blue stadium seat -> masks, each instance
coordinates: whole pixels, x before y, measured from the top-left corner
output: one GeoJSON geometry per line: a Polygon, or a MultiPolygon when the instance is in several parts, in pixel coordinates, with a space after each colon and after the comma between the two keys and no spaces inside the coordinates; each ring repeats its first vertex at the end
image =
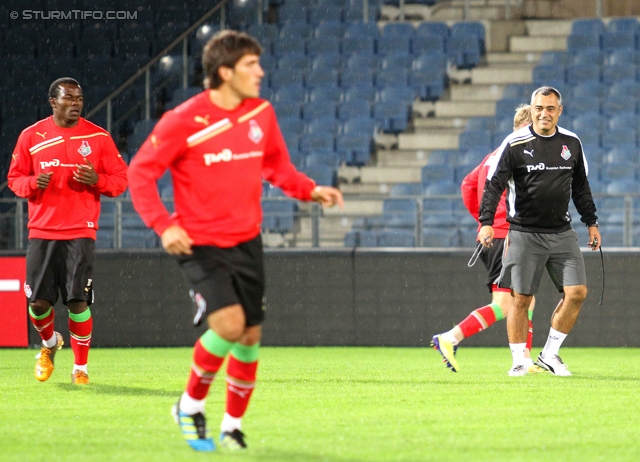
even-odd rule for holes
{"type": "Polygon", "coordinates": [[[285,199],[283,200],[262,200],[261,202],[263,213],[262,230],[266,232],[284,234],[296,231],[296,217],[298,209],[297,202],[293,200],[285,199]]]}
{"type": "Polygon", "coordinates": [[[333,186],[335,181],[335,170],[330,167],[323,165],[313,165],[315,166],[306,167],[303,171],[305,174],[316,182],[316,184],[321,185],[333,186]]]}
{"type": "Polygon", "coordinates": [[[405,131],[408,126],[409,113],[405,103],[401,101],[392,101],[390,102],[378,102],[374,103],[373,114],[375,120],[383,131],[393,133],[399,133],[405,131]]]}
{"type": "Polygon", "coordinates": [[[624,145],[620,146],[613,146],[603,158],[601,163],[605,164],[628,163],[637,164],[640,160],[638,157],[638,152],[635,146],[624,145]]]}
{"type": "Polygon", "coordinates": [[[481,53],[485,53],[485,30],[483,24],[479,22],[457,22],[452,25],[450,29],[450,37],[472,35],[476,37],[479,43],[481,53]]]}
{"type": "Polygon", "coordinates": [[[384,226],[388,228],[415,228],[417,223],[418,211],[417,204],[414,199],[406,199],[390,198],[383,201],[383,218],[384,226]]]}
{"type": "Polygon", "coordinates": [[[351,70],[357,70],[365,68],[369,70],[373,71],[377,70],[379,61],[377,55],[359,54],[353,54],[348,57],[346,61],[346,69],[351,70]]]}
{"type": "Polygon", "coordinates": [[[600,50],[600,35],[586,34],[581,34],[579,35],[570,35],[567,39],[567,51],[571,53],[575,53],[579,51],[590,50],[600,50]]]}
{"type": "Polygon", "coordinates": [[[544,51],[541,55],[538,65],[560,65],[566,67],[571,64],[572,55],[566,52],[562,51],[544,51]]]}
{"type": "Polygon", "coordinates": [[[632,112],[624,112],[613,115],[608,122],[608,127],[612,129],[629,129],[634,130],[638,133],[640,126],[638,118],[636,114],[632,112]]]}
{"type": "Polygon", "coordinates": [[[612,84],[609,89],[609,95],[617,97],[619,96],[628,97],[632,94],[635,99],[640,99],[640,83],[634,80],[624,80],[612,84]]]}
{"type": "Polygon", "coordinates": [[[454,182],[454,170],[453,166],[449,165],[432,165],[428,164],[423,166],[421,170],[421,182],[423,186],[427,186],[434,183],[443,182],[441,181],[454,182]]]}
{"type": "Polygon", "coordinates": [[[403,22],[387,22],[383,27],[382,32],[382,36],[389,36],[412,37],[415,33],[415,29],[411,23],[403,22]]]}
{"type": "Polygon", "coordinates": [[[333,23],[342,21],[342,9],[334,5],[324,3],[322,4],[317,4],[311,7],[309,11],[309,22],[313,25],[317,25],[329,23],[333,22],[333,23]]]}
{"type": "Polygon", "coordinates": [[[303,120],[309,121],[319,117],[335,117],[336,113],[336,107],[334,103],[330,101],[317,101],[315,102],[309,102],[304,104],[302,108],[303,114],[303,120]]]}
{"type": "Polygon", "coordinates": [[[348,133],[336,136],[336,151],[342,160],[343,159],[347,165],[354,166],[360,166],[365,165],[369,162],[372,148],[372,134],[348,133]]]}
{"type": "Polygon", "coordinates": [[[294,133],[300,135],[303,133],[304,128],[304,124],[302,120],[298,117],[278,117],[278,123],[282,132],[285,133],[294,133]]]}
{"type": "Polygon", "coordinates": [[[613,116],[619,113],[626,112],[636,112],[636,104],[635,100],[628,97],[620,96],[610,96],[605,98],[602,104],[601,110],[603,114],[609,116],[613,116]]]}
{"type": "Polygon", "coordinates": [[[602,181],[610,182],[618,180],[626,179],[635,180],[635,164],[629,162],[629,163],[606,164],[602,166],[600,174],[602,181]]]}
{"type": "Polygon", "coordinates": [[[306,122],[304,128],[304,133],[311,134],[330,135],[334,136],[338,134],[340,128],[340,124],[339,120],[333,117],[319,117],[319,118],[306,122]]]}
{"type": "Polygon", "coordinates": [[[330,85],[322,85],[314,86],[308,93],[308,98],[310,102],[319,101],[330,101],[336,104],[340,103],[342,99],[342,90],[338,87],[332,84],[330,85]]]}
{"type": "Polygon", "coordinates": [[[606,28],[602,20],[600,19],[581,19],[573,21],[571,31],[571,35],[599,35],[605,32],[606,28]]]}
{"type": "Polygon", "coordinates": [[[275,102],[274,107],[278,118],[283,117],[295,117],[300,118],[301,114],[301,105],[299,101],[286,101],[282,102],[275,102]]]}
{"type": "Polygon", "coordinates": [[[355,86],[373,86],[374,75],[375,71],[366,68],[356,69],[348,68],[342,72],[340,79],[340,84],[342,87],[355,86]]]}
{"type": "Polygon", "coordinates": [[[602,80],[604,84],[611,85],[622,80],[635,80],[637,71],[635,65],[631,63],[627,64],[618,64],[606,65],[602,67],[602,80]]]}
{"type": "Polygon", "coordinates": [[[304,153],[309,153],[315,151],[334,151],[334,140],[333,136],[329,136],[325,133],[314,133],[310,134],[308,133],[300,136],[300,151],[304,153]]]}
{"type": "Polygon", "coordinates": [[[307,54],[311,56],[316,56],[323,53],[340,53],[340,40],[336,37],[323,37],[319,38],[312,38],[307,41],[307,54]]]}
{"type": "Polygon", "coordinates": [[[342,161],[337,154],[333,151],[326,150],[324,151],[312,151],[305,155],[304,159],[304,163],[305,167],[310,167],[318,165],[323,165],[331,167],[333,169],[337,169],[342,161]]]}
{"type": "Polygon", "coordinates": [[[606,30],[610,32],[615,32],[632,33],[636,35],[640,35],[640,24],[636,18],[632,17],[621,17],[617,18],[612,18],[607,25],[606,30]]]}
{"type": "Polygon", "coordinates": [[[303,82],[303,72],[300,70],[295,70],[283,68],[279,68],[271,73],[270,79],[271,87],[275,89],[293,84],[296,84],[302,86],[303,82]]]}
{"type": "Polygon", "coordinates": [[[422,183],[396,183],[390,188],[389,194],[391,197],[406,196],[420,196],[422,193],[422,183]]]}
{"type": "Polygon", "coordinates": [[[277,58],[273,55],[269,53],[263,53],[260,57],[260,64],[263,69],[267,74],[267,76],[273,72],[277,67],[277,58]]]}
{"type": "Polygon", "coordinates": [[[342,129],[342,134],[346,134],[365,135],[369,137],[374,136],[376,130],[374,121],[371,117],[367,116],[362,116],[349,119],[343,122],[342,129]]]}
{"type": "Polygon", "coordinates": [[[281,56],[278,60],[278,69],[282,72],[291,72],[292,70],[299,71],[307,71],[311,66],[311,59],[310,57],[300,53],[289,53],[281,56]]]}
{"type": "Polygon", "coordinates": [[[601,145],[604,149],[612,149],[615,147],[631,147],[635,148],[637,135],[635,129],[631,128],[625,128],[623,129],[609,129],[604,132],[602,136],[601,145]]]}
{"type": "Polygon", "coordinates": [[[450,32],[449,26],[443,22],[421,22],[418,26],[416,30],[415,35],[436,35],[445,38],[449,36],[450,32]]]}
{"type": "Polygon", "coordinates": [[[283,132],[283,137],[288,150],[290,153],[298,153],[300,149],[299,147],[300,141],[300,134],[293,132],[283,132]]]}
{"type": "Polygon", "coordinates": [[[342,54],[345,55],[360,53],[365,54],[375,54],[375,39],[371,37],[365,36],[347,36],[348,30],[342,41],[342,54]]]}
{"type": "Polygon", "coordinates": [[[445,198],[438,198],[433,197],[429,198],[423,198],[422,200],[423,214],[426,216],[431,214],[435,214],[444,213],[452,214],[454,209],[454,204],[457,200],[445,198]]]}
{"type": "Polygon", "coordinates": [[[364,100],[356,100],[352,101],[347,101],[338,105],[338,115],[339,119],[344,121],[358,117],[371,117],[371,105],[368,101],[364,100]]]}
{"type": "Polygon", "coordinates": [[[396,85],[390,85],[383,88],[378,92],[378,96],[377,100],[382,102],[395,101],[401,101],[405,103],[407,107],[407,110],[410,110],[412,105],[414,92],[412,88],[408,86],[403,86],[399,83],[396,85]]]}
{"type": "Polygon", "coordinates": [[[489,152],[479,149],[472,149],[465,152],[459,160],[459,165],[470,165],[473,167],[477,166],[481,162],[482,162],[489,152]]]}
{"type": "Polygon", "coordinates": [[[379,69],[390,69],[394,70],[396,69],[400,69],[411,70],[413,63],[413,56],[408,53],[400,52],[393,52],[381,58],[379,65],[379,69]]]}
{"type": "MultiPolygon", "coordinates": [[[[409,54],[411,53],[411,36],[393,35],[384,35],[376,40],[376,50],[377,54],[382,55],[399,52],[409,54]]],[[[389,23],[388,25],[393,25],[393,23],[389,23]]]]}
{"type": "Polygon", "coordinates": [[[344,36],[345,38],[352,37],[369,37],[374,39],[380,36],[380,33],[377,24],[374,22],[351,22],[347,24],[344,36]]]}
{"type": "Polygon", "coordinates": [[[429,153],[427,160],[427,165],[450,165],[454,166],[458,164],[459,156],[461,158],[460,151],[456,150],[434,150],[429,153]]]}
{"type": "Polygon", "coordinates": [[[463,68],[463,69],[475,67],[480,62],[481,56],[481,51],[480,44],[477,37],[474,35],[456,35],[448,38],[446,44],[446,50],[449,57],[458,68],[463,68]]]}
{"type": "Polygon", "coordinates": [[[278,56],[282,56],[288,54],[294,53],[299,54],[306,54],[306,40],[299,38],[294,38],[286,37],[284,38],[280,37],[272,42],[272,51],[274,55],[278,56]]]}
{"type": "Polygon", "coordinates": [[[383,229],[378,234],[378,247],[415,247],[415,236],[413,231],[405,230],[391,230],[383,229]]]}
{"type": "Polygon", "coordinates": [[[418,55],[431,52],[436,51],[444,52],[445,48],[445,37],[437,35],[415,35],[411,40],[411,50],[414,55],[418,55]]]}
{"type": "Polygon", "coordinates": [[[586,98],[590,99],[595,97],[601,99],[607,96],[609,91],[610,85],[607,85],[601,82],[592,81],[576,85],[573,89],[572,96],[574,98],[586,98]]]}
{"type": "Polygon", "coordinates": [[[273,97],[273,101],[278,103],[283,102],[296,102],[299,104],[305,101],[306,91],[302,85],[298,83],[294,83],[292,84],[284,85],[278,88],[274,92],[273,97]]]}
{"type": "Polygon", "coordinates": [[[572,55],[574,57],[568,65],[596,65],[601,66],[605,64],[608,54],[598,49],[587,49],[585,50],[579,51],[572,55]]]}
{"type": "Polygon", "coordinates": [[[316,38],[333,37],[340,39],[342,39],[346,30],[346,25],[341,22],[328,22],[323,24],[318,25],[315,29],[314,35],[316,38]]]}
{"type": "Polygon", "coordinates": [[[408,80],[409,73],[407,69],[399,69],[386,68],[378,71],[375,78],[377,88],[381,88],[396,85],[403,87],[409,86],[408,85],[409,78],[408,80]]]}
{"type": "Polygon", "coordinates": [[[377,91],[375,87],[369,86],[351,86],[343,90],[343,100],[346,102],[357,101],[362,100],[371,103],[375,100],[375,98],[377,91]]]}
{"type": "Polygon", "coordinates": [[[585,64],[576,64],[568,67],[566,71],[566,82],[570,85],[575,85],[587,82],[599,82],[601,79],[601,70],[600,66],[589,65],[585,64]]]}
{"type": "Polygon", "coordinates": [[[412,70],[409,75],[410,86],[414,89],[414,93],[423,101],[434,101],[440,99],[445,90],[446,80],[446,72],[437,67],[433,67],[419,70],[412,70]]]}
{"type": "Polygon", "coordinates": [[[307,73],[305,80],[306,88],[313,88],[323,86],[334,86],[336,89],[338,86],[338,74],[337,70],[328,68],[322,69],[315,69],[307,73]]]}
{"type": "MultiPolygon", "coordinates": [[[[361,2],[350,2],[345,6],[343,14],[345,22],[362,22],[365,18],[364,10],[361,2]]],[[[366,20],[365,24],[373,24],[375,25],[380,16],[380,5],[376,2],[369,2],[366,20]]]]}
{"type": "Polygon", "coordinates": [[[279,28],[277,24],[271,23],[264,23],[260,25],[258,24],[250,24],[246,32],[250,35],[256,38],[261,42],[266,39],[270,42],[276,39],[279,35],[279,28]]]}
{"type": "Polygon", "coordinates": [[[444,229],[440,227],[425,227],[423,230],[423,246],[436,248],[445,247],[445,248],[457,246],[457,232],[453,229],[444,229]]]}
{"type": "Polygon", "coordinates": [[[341,55],[338,53],[320,53],[313,57],[311,67],[311,69],[333,69],[337,71],[341,71],[344,65],[341,55]]]}
{"type": "Polygon", "coordinates": [[[565,79],[565,68],[556,64],[554,65],[540,65],[536,66],[533,70],[532,76],[533,82],[538,82],[559,81],[557,80],[564,81],[565,79]]]}
{"type": "Polygon", "coordinates": [[[459,149],[462,150],[477,149],[486,151],[488,154],[492,149],[492,140],[491,135],[489,132],[482,130],[476,131],[465,131],[460,134],[459,139],[459,149]]]}
{"type": "Polygon", "coordinates": [[[607,118],[596,112],[590,112],[581,114],[574,118],[572,125],[572,131],[576,132],[579,136],[588,131],[596,131],[599,135],[605,130],[608,122],[607,118]]]}
{"type": "Polygon", "coordinates": [[[636,36],[634,33],[622,32],[604,32],[601,37],[601,49],[606,52],[610,52],[623,49],[634,50],[636,47],[636,36]]]}
{"type": "Polygon", "coordinates": [[[613,180],[608,184],[607,189],[607,193],[611,194],[632,193],[636,193],[640,192],[640,185],[637,181],[635,177],[631,176],[614,180],[613,180]]]}
{"type": "Polygon", "coordinates": [[[280,6],[277,11],[278,13],[278,23],[282,25],[289,23],[306,23],[308,19],[308,6],[296,3],[286,3],[280,6]]]}

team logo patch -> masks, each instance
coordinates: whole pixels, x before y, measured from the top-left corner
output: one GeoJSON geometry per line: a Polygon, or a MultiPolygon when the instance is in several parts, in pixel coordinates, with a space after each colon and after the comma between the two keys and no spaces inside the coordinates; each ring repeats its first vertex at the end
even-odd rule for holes
{"type": "Polygon", "coordinates": [[[566,145],[563,145],[561,156],[564,160],[568,160],[571,156],[571,153],[569,149],[566,145]]]}
{"type": "Polygon", "coordinates": [[[250,120],[249,125],[250,125],[249,138],[256,144],[260,142],[260,141],[263,137],[263,132],[260,127],[255,120],[250,120]]]}
{"type": "Polygon", "coordinates": [[[90,146],[86,140],[83,140],[81,145],[78,151],[83,157],[90,155],[92,151],[90,146]]]}
{"type": "Polygon", "coordinates": [[[32,290],[29,285],[25,282],[24,285],[24,292],[27,298],[30,298],[32,295],[32,290]]]}

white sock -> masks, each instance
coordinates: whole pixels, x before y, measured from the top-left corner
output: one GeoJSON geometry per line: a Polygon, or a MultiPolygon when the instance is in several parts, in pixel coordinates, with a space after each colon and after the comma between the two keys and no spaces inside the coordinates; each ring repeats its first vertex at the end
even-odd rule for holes
{"type": "Polygon", "coordinates": [[[47,340],[43,340],[43,345],[48,348],[53,348],[57,343],[57,336],[55,332],[54,332],[51,338],[47,340]]]}
{"type": "Polygon", "coordinates": [[[444,339],[454,345],[456,345],[459,343],[453,334],[453,329],[449,331],[442,334],[441,335],[444,339]]]}
{"type": "Polygon", "coordinates": [[[188,415],[192,415],[198,413],[205,414],[205,405],[206,399],[200,400],[195,399],[189,396],[185,390],[180,400],[180,411],[188,415]]]}
{"type": "Polygon", "coordinates": [[[543,349],[541,354],[543,358],[549,358],[555,355],[557,355],[562,344],[567,335],[552,328],[550,328],[549,336],[543,349]]]}
{"type": "Polygon", "coordinates": [[[88,366],[87,364],[83,365],[80,365],[74,364],[72,371],[72,373],[75,373],[75,371],[82,371],[88,374],[88,366]]]}
{"type": "Polygon", "coordinates": [[[242,417],[236,418],[231,416],[225,412],[221,425],[221,433],[228,432],[232,432],[236,429],[241,430],[242,417]]]}
{"type": "Polygon", "coordinates": [[[522,365],[526,364],[525,352],[526,346],[526,342],[524,343],[508,343],[512,354],[513,362],[513,366],[522,365]]]}

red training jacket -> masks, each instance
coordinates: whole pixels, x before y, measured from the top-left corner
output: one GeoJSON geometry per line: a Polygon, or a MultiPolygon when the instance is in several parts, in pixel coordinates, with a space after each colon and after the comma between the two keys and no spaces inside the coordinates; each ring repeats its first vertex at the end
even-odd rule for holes
{"type": "Polygon", "coordinates": [[[204,91],[164,114],[131,162],[129,173],[130,190],[135,208],[145,223],[160,235],[173,223],[184,228],[196,245],[213,245],[219,247],[231,247],[255,238],[261,231],[262,212],[260,202],[263,178],[282,189],[287,195],[303,200],[310,200],[315,183],[305,175],[297,171],[291,162],[271,104],[267,101],[255,98],[246,99],[235,109],[228,111],[215,106],[209,98],[209,91],[204,91]],[[175,212],[171,217],[159,198],[156,182],[168,168],[171,173],[174,192],[175,212]]]}
{"type": "MultiPolygon", "coordinates": [[[[485,157],[485,159],[464,178],[461,185],[462,199],[465,206],[470,213],[477,221],[479,217],[479,205],[482,199],[488,171],[493,162],[497,161],[496,155],[497,150],[485,157]]],[[[509,228],[509,224],[506,220],[506,191],[504,191],[498,205],[493,224],[494,234],[494,238],[506,238],[509,228]]],[[[479,223],[478,230],[482,227],[479,223]]]]}
{"type": "Polygon", "coordinates": [[[79,118],[78,124],[72,128],[58,127],[51,116],[26,128],[19,136],[8,174],[8,185],[17,196],[28,199],[29,221],[29,238],[57,240],[68,240],[80,238],[91,238],[95,240],[100,210],[100,194],[113,197],[123,193],[127,186],[127,165],[121,157],[111,137],[107,131],[83,118],[79,118]],[[78,165],[85,164],[85,159],[91,162],[99,176],[98,184],[91,186],[77,182],[73,177],[78,165]],[[38,189],[36,183],[39,173],[54,172],[46,189],[38,189]]]}

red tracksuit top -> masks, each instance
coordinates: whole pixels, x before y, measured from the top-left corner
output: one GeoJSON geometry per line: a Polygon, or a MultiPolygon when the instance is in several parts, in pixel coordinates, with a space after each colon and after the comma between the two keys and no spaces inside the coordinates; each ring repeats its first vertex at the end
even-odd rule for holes
{"type": "MultiPolygon", "coordinates": [[[[477,221],[479,217],[479,205],[482,199],[483,194],[488,172],[492,163],[497,161],[496,155],[497,150],[485,157],[485,159],[464,178],[461,185],[462,199],[465,206],[470,213],[477,221]]],[[[495,238],[506,238],[509,228],[509,224],[506,220],[506,191],[503,193],[497,208],[493,226],[495,238]]],[[[478,230],[482,227],[479,223],[478,230]]]]}
{"type": "Polygon", "coordinates": [[[267,101],[255,98],[245,99],[236,109],[226,111],[211,103],[207,90],[164,114],[131,162],[129,173],[130,190],[134,206],[147,226],[153,228],[159,236],[173,223],[184,228],[196,245],[211,245],[224,248],[231,247],[255,238],[261,231],[262,210],[260,202],[263,178],[282,189],[287,195],[303,200],[310,200],[315,183],[305,175],[297,171],[291,162],[271,104],[267,101]],[[168,167],[173,181],[175,213],[170,216],[160,199],[156,183],[168,167]]]}
{"type": "Polygon", "coordinates": [[[78,124],[72,128],[58,127],[51,116],[26,128],[19,136],[8,174],[8,186],[17,196],[28,199],[29,221],[29,238],[56,240],[68,240],[80,238],[96,239],[100,209],[100,195],[114,197],[124,192],[127,186],[127,166],[107,131],[83,118],[79,118],[78,124]],[[98,184],[91,186],[77,182],[73,177],[78,164],[85,164],[85,159],[91,162],[99,176],[98,184]],[[53,172],[49,185],[43,190],[37,188],[36,182],[39,174],[53,172]]]}

